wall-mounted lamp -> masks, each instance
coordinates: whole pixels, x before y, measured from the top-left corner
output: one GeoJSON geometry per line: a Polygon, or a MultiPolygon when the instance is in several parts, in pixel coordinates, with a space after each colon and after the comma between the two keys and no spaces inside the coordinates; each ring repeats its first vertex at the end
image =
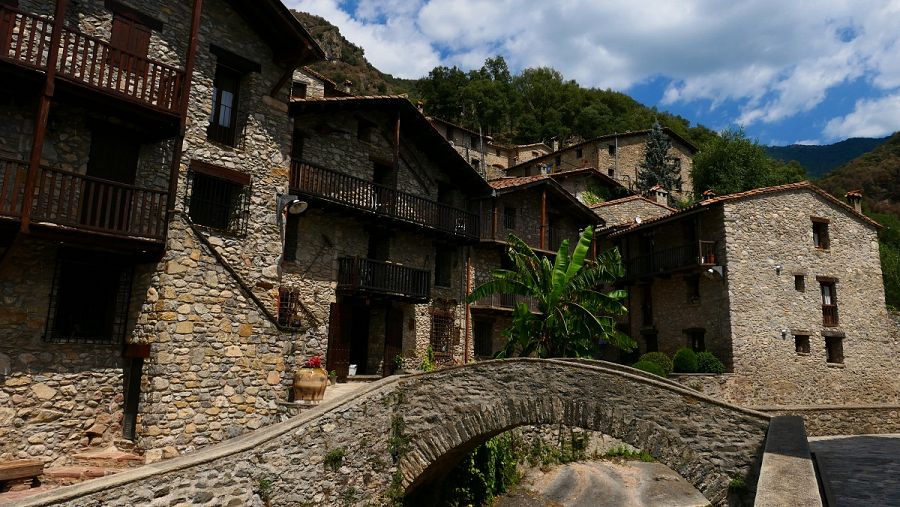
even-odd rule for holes
{"type": "Polygon", "coordinates": [[[710,279],[722,279],[724,276],[724,271],[723,266],[716,265],[718,266],[713,266],[707,269],[703,272],[704,276],[710,279]]]}
{"type": "Polygon", "coordinates": [[[284,216],[286,214],[296,215],[302,213],[308,209],[308,203],[299,199],[297,195],[284,195],[278,194],[276,210],[277,208],[276,222],[279,227],[283,224],[284,216]]]}
{"type": "Polygon", "coordinates": [[[780,264],[778,264],[774,266],[774,269],[777,275],[780,275],[782,270],[783,270],[783,266],[780,264]]]}
{"type": "Polygon", "coordinates": [[[781,332],[781,338],[784,340],[786,340],[789,332],[790,331],[786,329],[782,329],[781,332]]]}

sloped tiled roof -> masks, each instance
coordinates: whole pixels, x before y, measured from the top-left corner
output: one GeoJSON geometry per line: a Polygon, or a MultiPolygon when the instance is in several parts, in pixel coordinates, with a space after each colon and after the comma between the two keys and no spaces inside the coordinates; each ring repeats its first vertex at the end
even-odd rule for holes
{"type": "Polygon", "coordinates": [[[637,200],[641,200],[653,205],[663,208],[672,212],[676,212],[677,210],[666,205],[661,204],[653,200],[640,195],[634,195],[626,197],[594,204],[590,206],[593,209],[617,205],[637,200]]]}
{"type": "Polygon", "coordinates": [[[700,201],[684,209],[670,215],[648,220],[612,234],[610,236],[617,236],[637,229],[641,229],[662,221],[687,214],[703,208],[708,208],[719,203],[733,202],[757,196],[797,190],[809,190],[819,195],[836,206],[843,209],[856,217],[861,221],[877,228],[882,228],[881,224],[857,211],[853,207],[838,199],[822,189],[807,181],[754,189],[747,191],[719,196],[700,201]]]}
{"type": "Polygon", "coordinates": [[[549,179],[549,175],[531,175],[533,176],[528,176],[508,178],[501,178],[488,181],[488,184],[495,189],[506,189],[521,186],[542,180],[549,179]]]}

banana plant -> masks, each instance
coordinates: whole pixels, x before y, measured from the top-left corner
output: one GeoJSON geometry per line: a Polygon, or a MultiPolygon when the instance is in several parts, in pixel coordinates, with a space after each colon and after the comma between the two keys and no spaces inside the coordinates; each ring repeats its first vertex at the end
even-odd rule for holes
{"type": "Polygon", "coordinates": [[[515,269],[495,269],[491,275],[491,280],[475,288],[466,299],[470,303],[494,294],[504,294],[531,297],[536,304],[537,312],[531,311],[526,303],[520,302],[514,306],[511,326],[506,332],[507,344],[496,357],[533,356],[544,358],[559,357],[590,357],[598,350],[600,343],[607,343],[625,350],[632,350],[636,344],[631,338],[616,329],[614,316],[626,314],[627,310],[622,303],[628,293],[624,290],[606,290],[625,275],[618,249],[607,250],[594,261],[586,259],[593,239],[593,227],[586,227],[570,256],[568,239],[562,242],[553,262],[546,256],[540,257],[523,241],[511,233],[508,238],[508,253],[515,269]]]}

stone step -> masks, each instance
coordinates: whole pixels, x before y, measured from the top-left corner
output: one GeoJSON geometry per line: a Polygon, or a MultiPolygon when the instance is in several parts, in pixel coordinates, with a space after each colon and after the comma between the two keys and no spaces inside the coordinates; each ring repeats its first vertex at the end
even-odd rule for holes
{"type": "Polygon", "coordinates": [[[144,464],[144,457],[133,453],[121,450],[114,446],[111,446],[106,448],[87,451],[72,455],[73,464],[115,469],[123,469],[144,464]]]}

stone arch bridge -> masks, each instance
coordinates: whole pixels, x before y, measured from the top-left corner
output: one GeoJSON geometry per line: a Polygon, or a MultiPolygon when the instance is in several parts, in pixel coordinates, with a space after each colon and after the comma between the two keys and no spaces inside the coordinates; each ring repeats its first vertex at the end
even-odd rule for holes
{"type": "Polygon", "coordinates": [[[626,367],[597,361],[511,359],[490,361],[403,377],[390,377],[372,384],[351,399],[336,400],[293,418],[191,454],[32,497],[24,505],[171,505],[183,502],[195,505],[252,505],[266,489],[274,505],[314,504],[321,505],[367,503],[386,506],[431,478],[440,475],[481,442],[504,431],[523,425],[563,424],[602,432],[645,450],[689,481],[715,504],[724,504],[731,478],[742,477],[751,488],[755,485],[770,420],[765,414],[726,404],[675,384],[626,367]]]}

